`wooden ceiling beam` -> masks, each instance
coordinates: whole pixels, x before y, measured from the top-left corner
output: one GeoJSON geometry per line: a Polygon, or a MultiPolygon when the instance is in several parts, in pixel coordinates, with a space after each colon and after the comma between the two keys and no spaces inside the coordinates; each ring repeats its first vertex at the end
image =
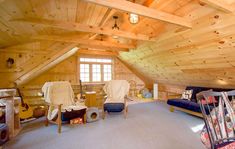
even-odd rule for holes
{"type": "Polygon", "coordinates": [[[130,44],[127,45],[127,44],[114,43],[114,42],[103,41],[87,39],[82,39],[76,38],[76,36],[67,37],[63,37],[54,35],[38,35],[40,36],[35,36],[32,38],[39,40],[57,41],[62,42],[67,42],[80,44],[80,45],[88,47],[90,46],[90,47],[103,48],[115,50],[119,51],[123,51],[128,52],[130,48],[131,49],[135,48],[135,46],[130,44]]]}
{"type": "Polygon", "coordinates": [[[92,33],[101,34],[112,36],[117,36],[126,38],[131,39],[137,40],[152,41],[150,37],[146,35],[142,34],[138,34],[126,31],[118,30],[114,30],[110,28],[104,27],[99,27],[88,25],[81,24],[79,23],[64,21],[59,21],[43,19],[29,18],[23,18],[19,19],[12,19],[11,21],[23,22],[35,24],[46,25],[53,27],[69,30],[73,30],[83,32],[88,32],[92,33]]]}
{"type": "Polygon", "coordinates": [[[18,86],[20,86],[26,83],[44,72],[48,70],[59,63],[68,58],[76,53],[77,53],[78,48],[76,48],[76,44],[71,44],[65,47],[65,48],[49,54],[40,62],[38,66],[35,67],[28,72],[23,75],[14,81],[17,85],[18,86]]]}
{"type": "Polygon", "coordinates": [[[111,56],[116,56],[119,54],[116,52],[105,51],[95,50],[83,49],[79,49],[78,54],[91,55],[96,55],[111,56]]]}
{"type": "MultiPolygon", "coordinates": [[[[116,10],[109,8],[108,9],[106,13],[99,24],[99,27],[103,27],[109,19],[113,16],[116,11],[116,10]]],[[[98,37],[96,36],[100,34],[95,33],[94,35],[89,38],[90,39],[95,39],[95,37],[98,37]]],[[[149,37],[146,38],[151,39],[149,37]]]]}
{"type": "Polygon", "coordinates": [[[0,52],[9,53],[25,53],[26,54],[30,52],[30,53],[41,54],[47,54],[48,52],[49,51],[39,50],[29,50],[25,49],[27,50],[16,49],[6,48],[2,48],[1,50],[0,48],[0,52]]]}
{"type": "Polygon", "coordinates": [[[106,50],[110,51],[123,52],[129,52],[129,50],[127,49],[113,48],[106,47],[104,46],[90,45],[85,45],[79,44],[78,47],[84,49],[91,49],[106,50]]]}
{"type": "Polygon", "coordinates": [[[202,2],[208,4],[208,5],[220,10],[224,11],[225,12],[231,13],[234,12],[235,9],[230,5],[225,2],[226,1],[216,0],[199,0],[202,2]]]}
{"type": "Polygon", "coordinates": [[[148,7],[155,1],[153,0],[147,0],[143,3],[143,5],[148,7]]]}
{"type": "Polygon", "coordinates": [[[124,0],[85,0],[85,1],[100,5],[105,6],[111,8],[117,9],[123,11],[129,12],[130,13],[134,13],[142,16],[151,18],[178,25],[189,28],[192,28],[192,23],[186,19],[185,18],[174,15],[161,11],[155,9],[149,8],[145,6],[137,4],[124,0]]]}

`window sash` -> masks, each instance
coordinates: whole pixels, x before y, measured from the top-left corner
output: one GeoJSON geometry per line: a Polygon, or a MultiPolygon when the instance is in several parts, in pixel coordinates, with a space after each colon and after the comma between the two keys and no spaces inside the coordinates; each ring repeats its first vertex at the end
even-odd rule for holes
{"type": "Polygon", "coordinates": [[[108,58],[89,58],[81,57],[80,60],[80,62],[85,63],[83,62],[92,63],[112,63],[112,59],[108,58]]]}
{"type": "Polygon", "coordinates": [[[102,79],[101,74],[101,65],[99,64],[92,64],[92,73],[91,71],[92,77],[92,82],[101,82],[102,81],[101,77],[102,79]]]}
{"type": "Polygon", "coordinates": [[[94,82],[103,82],[111,80],[113,76],[113,71],[112,59],[110,59],[111,61],[111,63],[105,63],[107,62],[102,63],[94,62],[84,62],[80,61],[81,59],[80,57],[79,61],[80,63],[79,75],[80,79],[84,82],[90,83],[94,82]],[[94,69],[93,66],[96,67],[98,66],[99,68],[94,69]],[[84,68],[84,65],[86,65],[86,68],[84,68]],[[87,65],[89,65],[88,69],[87,66],[87,65]],[[83,69],[80,68],[83,67],[83,69]]]}
{"type": "Polygon", "coordinates": [[[88,64],[80,64],[80,79],[84,82],[90,82],[90,65],[88,64]]]}

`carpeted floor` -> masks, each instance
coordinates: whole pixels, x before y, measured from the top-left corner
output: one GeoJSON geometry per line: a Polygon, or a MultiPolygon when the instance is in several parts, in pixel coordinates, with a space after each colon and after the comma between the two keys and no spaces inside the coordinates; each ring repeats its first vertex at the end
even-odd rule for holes
{"type": "Polygon", "coordinates": [[[123,114],[111,114],[107,115],[106,119],[84,125],[78,125],[74,126],[68,125],[63,125],[61,134],[57,134],[57,129],[56,125],[49,125],[49,127],[44,127],[42,119],[35,121],[26,125],[20,134],[14,139],[8,142],[4,147],[8,149],[82,149],[173,149],[204,149],[204,147],[200,140],[199,133],[203,123],[202,119],[188,115],[182,112],[176,111],[173,113],[169,112],[167,105],[161,102],[153,102],[149,103],[145,103],[133,104],[129,106],[129,111],[127,119],[124,119],[123,114]]]}

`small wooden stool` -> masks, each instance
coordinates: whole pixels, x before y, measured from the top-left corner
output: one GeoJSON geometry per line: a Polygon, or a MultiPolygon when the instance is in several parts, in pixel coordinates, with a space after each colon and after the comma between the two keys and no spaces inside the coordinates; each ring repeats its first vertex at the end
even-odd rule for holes
{"type": "Polygon", "coordinates": [[[96,92],[94,91],[90,92],[86,92],[85,95],[85,104],[88,108],[91,107],[97,107],[96,94],[96,92]]]}

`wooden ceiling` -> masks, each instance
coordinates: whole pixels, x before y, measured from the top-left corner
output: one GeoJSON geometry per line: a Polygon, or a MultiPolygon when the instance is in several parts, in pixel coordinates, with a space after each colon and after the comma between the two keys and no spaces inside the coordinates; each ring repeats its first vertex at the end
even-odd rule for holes
{"type": "Polygon", "coordinates": [[[80,48],[81,53],[113,55],[117,56],[126,63],[150,80],[164,83],[180,85],[192,85],[235,88],[235,56],[234,52],[235,48],[235,0],[132,0],[128,1],[124,0],[20,0],[0,0],[0,52],[31,52],[40,53],[41,57],[55,53],[56,50],[68,50],[68,47],[75,46],[80,48]],[[140,20],[138,24],[131,24],[128,20],[130,11],[140,15],[140,20]],[[118,30],[112,30],[114,24],[113,15],[118,15],[117,25],[121,28],[118,30]],[[119,38],[112,38],[117,35],[119,38]]]}

